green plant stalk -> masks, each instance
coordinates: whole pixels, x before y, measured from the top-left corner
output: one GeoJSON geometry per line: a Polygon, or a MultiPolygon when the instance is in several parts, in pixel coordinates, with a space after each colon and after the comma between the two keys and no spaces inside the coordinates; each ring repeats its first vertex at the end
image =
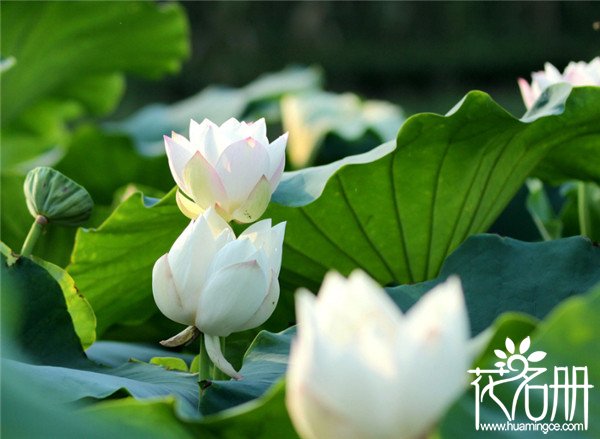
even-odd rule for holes
{"type": "Polygon", "coordinates": [[[26,257],[31,256],[34,248],[46,225],[48,224],[48,219],[41,215],[38,215],[35,219],[25,240],[21,249],[21,255],[26,257]]]}
{"type": "Polygon", "coordinates": [[[580,230],[580,234],[584,236],[591,236],[591,218],[589,206],[589,201],[587,195],[586,186],[584,182],[578,182],[577,194],[578,202],[578,215],[580,230]]]}
{"type": "Polygon", "coordinates": [[[208,355],[203,334],[201,334],[200,338],[200,346],[199,367],[198,382],[200,383],[203,381],[212,379],[211,368],[212,370],[212,363],[208,355]]]}

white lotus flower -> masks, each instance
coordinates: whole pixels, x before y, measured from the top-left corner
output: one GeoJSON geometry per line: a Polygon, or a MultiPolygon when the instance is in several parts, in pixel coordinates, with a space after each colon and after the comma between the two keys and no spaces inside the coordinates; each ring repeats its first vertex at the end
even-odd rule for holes
{"type": "Polygon", "coordinates": [[[267,320],[274,310],[279,297],[278,275],[280,271],[285,222],[272,227],[270,219],[257,222],[244,231],[237,239],[232,229],[212,208],[208,208],[201,216],[191,222],[175,242],[169,252],[158,259],[153,268],[153,295],[158,308],[168,318],[182,324],[197,327],[204,335],[208,353],[213,363],[228,375],[236,378],[240,377],[221,352],[219,337],[259,326],[267,320]]]}
{"type": "Polygon", "coordinates": [[[519,78],[518,82],[523,99],[525,104],[528,109],[532,107],[535,102],[546,88],[554,84],[564,82],[572,84],[574,86],[588,86],[586,85],[600,86],[600,57],[596,57],[590,63],[580,62],[570,62],[562,74],[550,63],[545,63],[545,70],[532,73],[532,81],[531,86],[524,78],[519,78]]]}
{"type": "Polygon", "coordinates": [[[296,298],[298,334],[293,343],[287,375],[286,403],[292,420],[301,437],[305,439],[390,439],[417,438],[427,433],[462,392],[467,382],[466,376],[472,355],[468,347],[469,335],[468,321],[460,281],[455,276],[430,291],[404,315],[379,286],[363,272],[354,272],[347,280],[335,273],[328,274],[317,298],[306,291],[298,291],[296,298]]]}
{"type": "Polygon", "coordinates": [[[177,202],[182,212],[192,220],[210,207],[214,207],[221,216],[227,221],[235,220],[242,223],[253,222],[263,214],[281,178],[285,163],[285,151],[287,140],[287,133],[281,136],[271,143],[267,140],[265,120],[261,119],[253,123],[240,122],[232,118],[219,126],[206,119],[199,124],[193,120],[190,121],[189,140],[183,136],[173,132],[171,137],[165,136],[164,140],[170,168],[179,189],[177,193],[177,202]]]}

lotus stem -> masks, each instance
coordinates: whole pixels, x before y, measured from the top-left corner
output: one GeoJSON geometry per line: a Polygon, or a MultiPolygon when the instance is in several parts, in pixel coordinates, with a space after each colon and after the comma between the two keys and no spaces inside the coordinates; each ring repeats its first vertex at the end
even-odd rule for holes
{"type": "Polygon", "coordinates": [[[35,246],[40,236],[48,222],[47,218],[42,215],[38,215],[35,219],[26,238],[24,242],[20,253],[23,256],[29,257],[32,253],[35,246]]]}
{"type": "Polygon", "coordinates": [[[577,185],[578,214],[580,230],[581,235],[590,237],[592,232],[591,227],[591,221],[589,205],[589,200],[587,195],[586,184],[583,182],[578,182],[577,185]]]}
{"type": "Polygon", "coordinates": [[[213,365],[208,355],[203,334],[199,337],[200,341],[199,369],[198,382],[201,383],[204,381],[211,380],[212,378],[211,370],[213,365]]]}

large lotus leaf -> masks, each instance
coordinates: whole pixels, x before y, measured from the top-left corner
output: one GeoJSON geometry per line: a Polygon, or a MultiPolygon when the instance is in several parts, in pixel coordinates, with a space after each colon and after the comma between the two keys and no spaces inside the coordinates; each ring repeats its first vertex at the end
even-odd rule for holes
{"type": "Polygon", "coordinates": [[[141,401],[129,398],[102,402],[87,409],[86,414],[94,415],[94,418],[105,422],[134,427],[141,425],[149,426],[155,431],[160,432],[165,436],[177,435],[177,437],[192,438],[200,437],[210,439],[228,438],[243,439],[299,439],[292,425],[284,403],[285,392],[284,383],[280,383],[276,385],[262,397],[238,407],[196,420],[182,417],[178,415],[176,402],[171,398],[165,398],[154,401],[141,401]]]}
{"type": "Polygon", "coordinates": [[[62,404],[78,401],[85,398],[103,399],[115,395],[125,396],[130,395],[139,399],[148,399],[173,395],[177,395],[179,402],[179,409],[181,414],[189,417],[196,416],[197,410],[199,389],[196,376],[188,373],[167,370],[159,366],[143,363],[130,363],[114,368],[104,368],[91,366],[83,367],[62,367],[43,365],[35,365],[13,360],[4,360],[3,370],[17,370],[28,376],[30,381],[46,389],[48,393],[52,394],[52,401],[57,404],[62,404]]]}
{"type": "MultiPolygon", "coordinates": [[[[597,126],[597,118],[582,123],[580,127],[582,135],[572,138],[561,138],[534,171],[534,175],[551,184],[555,185],[573,179],[600,183],[600,167],[598,163],[600,156],[600,142],[597,135],[584,135],[588,128],[597,126]]],[[[526,113],[522,120],[527,121],[549,114],[557,114],[563,110],[561,93],[566,96],[572,87],[567,84],[561,84],[553,88],[547,89],[532,108],[526,113]]],[[[581,87],[586,88],[598,90],[598,87],[581,87]]]]}
{"type": "MultiPolygon", "coordinates": [[[[119,389],[137,396],[138,401],[127,399],[102,403],[86,411],[102,422],[117,422],[132,426],[146,425],[155,427],[157,431],[179,431],[185,438],[190,434],[203,434],[208,437],[272,437],[274,433],[283,438],[295,436],[285,409],[283,398],[283,383],[275,384],[266,394],[262,393],[284,373],[288,350],[292,332],[279,334],[263,333],[248,352],[242,372],[246,379],[242,381],[215,382],[206,389],[204,407],[209,412],[225,409],[214,415],[198,419],[184,395],[192,392],[192,377],[187,374],[165,371],[155,366],[135,364],[140,367],[153,367],[165,374],[157,384],[147,370],[135,377],[144,379],[145,383],[127,383],[127,387],[119,389]],[[179,396],[177,400],[171,398],[149,401],[144,400],[151,395],[149,388],[157,392],[176,392],[179,396]],[[243,405],[227,409],[231,405],[226,400],[243,405]],[[181,384],[189,376],[189,385],[181,384]],[[256,400],[245,402],[254,396],[260,396],[256,400]],[[141,392],[137,386],[143,386],[141,392]]],[[[55,397],[64,402],[74,396],[102,397],[108,395],[113,382],[105,388],[107,377],[98,378],[88,371],[75,370],[60,376],[60,380],[66,380],[66,385],[58,386],[55,382],[58,368],[24,366],[18,369],[33,372],[32,379],[35,384],[49,386],[49,393],[61,392],[55,397]],[[77,387],[73,383],[74,376],[80,380],[77,387]],[[88,381],[88,372],[94,380],[88,381]]],[[[504,332],[495,329],[496,334],[492,339],[492,343],[505,336],[524,337],[531,330],[532,322],[525,319],[512,317],[510,322],[500,325],[504,332]]],[[[579,307],[587,310],[589,315],[581,316],[571,321],[580,323],[577,328],[587,325],[593,325],[598,313],[597,307],[585,305],[579,307]]],[[[548,352],[556,352],[573,342],[568,340],[557,341],[552,348],[543,348],[548,352]]],[[[553,336],[564,335],[562,328],[558,328],[553,336]]],[[[133,378],[126,375],[113,378],[118,383],[121,378],[133,378]]],[[[593,331],[579,331],[579,334],[591,334],[593,340],[593,331]]],[[[467,417],[465,422],[472,426],[472,419],[467,417]]],[[[535,337],[532,349],[538,349],[535,337]]],[[[554,315],[563,315],[560,309],[554,315]]],[[[597,348],[591,349],[587,350],[597,352],[597,348]]],[[[485,362],[485,356],[478,361],[485,362]]],[[[464,403],[458,407],[466,408],[464,403]]],[[[570,331],[573,336],[577,333],[570,331]]]]}
{"type": "Polygon", "coordinates": [[[194,427],[179,420],[175,413],[177,404],[174,398],[167,397],[160,400],[146,401],[141,401],[131,398],[125,398],[100,402],[86,408],[83,413],[103,424],[113,424],[139,428],[141,426],[153,432],[157,438],[174,437],[185,439],[194,439],[199,437],[209,439],[217,439],[204,432],[201,436],[194,427]]]}
{"type": "Polygon", "coordinates": [[[388,289],[391,296],[401,308],[406,310],[426,292],[452,275],[460,276],[464,290],[473,332],[478,333],[489,326],[500,314],[509,311],[519,311],[541,319],[560,302],[573,295],[585,293],[600,282],[600,249],[588,239],[579,236],[546,242],[530,243],[492,235],[478,235],[470,238],[446,259],[439,276],[433,280],[413,285],[404,285],[388,289]]]}
{"type": "Polygon", "coordinates": [[[101,399],[114,395],[124,394],[144,399],[174,395],[177,399],[179,413],[183,416],[196,416],[198,404],[198,390],[197,377],[192,374],[170,371],[158,366],[137,362],[127,362],[116,367],[105,367],[88,359],[75,332],[71,316],[59,284],[44,267],[25,257],[15,257],[10,253],[6,255],[3,248],[1,264],[2,276],[2,295],[17,305],[14,314],[18,317],[12,321],[11,337],[8,341],[12,347],[8,353],[3,352],[3,372],[24,378],[35,387],[44,389],[44,395],[54,404],[74,402],[87,398],[101,399]]]}
{"type": "Polygon", "coordinates": [[[76,247],[68,272],[74,279],[79,289],[92,306],[97,318],[97,332],[100,337],[112,326],[119,326],[118,334],[112,333],[111,337],[129,340],[133,339],[154,342],[167,338],[182,329],[161,315],[158,322],[152,322],[149,330],[136,331],[134,324],[144,321],[158,311],[152,297],[151,274],[153,265],[160,256],[168,251],[170,247],[189,221],[177,208],[173,194],[167,196],[160,202],[144,197],[139,193],[135,193],[118,206],[107,221],[99,229],[78,229],[76,247]],[[144,260],[140,266],[140,259],[144,260]]]}
{"type": "Polygon", "coordinates": [[[124,87],[123,72],[153,78],[178,70],[182,59],[188,53],[187,24],[182,8],[175,3],[157,4],[149,2],[80,2],[72,3],[49,1],[45,2],[7,2],[2,9],[2,34],[1,53],[15,59],[13,67],[2,73],[2,163],[4,168],[37,156],[41,152],[65,141],[68,131],[65,122],[85,114],[100,115],[113,109],[121,95],[124,87]]]}
{"type": "MultiPolygon", "coordinates": [[[[36,389],[47,404],[59,410],[67,404],[73,409],[76,401],[133,395],[137,400],[112,401],[86,411],[83,416],[99,428],[123,424],[135,430],[149,428],[156,433],[193,431],[212,432],[220,438],[220,431],[243,432],[244,437],[263,437],[267,434],[280,433],[282,437],[295,437],[283,403],[282,385],[277,387],[259,399],[235,410],[203,419],[198,410],[198,387],[196,375],[166,370],[162,367],[136,362],[125,362],[126,355],[147,359],[149,355],[162,354],[164,350],[114,343],[89,349],[95,352],[90,356],[114,367],[103,367],[86,359],[72,329],[62,295],[55,280],[44,272],[43,268],[26,258],[16,259],[10,254],[11,266],[6,265],[9,259],[2,255],[2,292],[11,298],[20,297],[21,313],[3,307],[3,312],[23,316],[11,332],[18,337],[6,339],[8,333],[3,329],[3,346],[11,345],[10,359],[3,358],[3,379],[8,376],[28,384],[28,389],[36,389]],[[133,406],[133,412],[127,409],[119,410],[119,416],[128,415],[120,421],[108,420],[102,415],[104,406],[111,407],[116,402],[119,407],[133,406]],[[154,420],[145,419],[144,408],[166,405],[170,408],[159,417],[153,409],[154,420]],[[45,333],[47,346],[43,351],[39,351],[40,343],[31,335],[45,333]],[[44,311],[48,318],[39,318],[44,311]]],[[[291,334],[263,334],[248,352],[248,366],[243,369],[251,382],[258,371],[252,372],[252,362],[286,363],[291,334]]],[[[57,415],[57,424],[50,431],[79,431],[79,413],[68,419],[57,415]]],[[[260,389],[255,391],[256,396],[260,395],[284,372],[263,369],[274,376],[259,381],[260,389]]],[[[20,401],[11,388],[3,386],[3,390],[12,390],[8,394],[3,391],[3,405],[12,406],[20,401]]],[[[2,424],[5,431],[27,431],[11,421],[2,424]]],[[[3,314],[3,326],[8,323],[3,314]]]]}
{"type": "Polygon", "coordinates": [[[260,397],[277,381],[282,378],[286,371],[291,341],[296,331],[294,327],[278,334],[263,331],[257,336],[244,357],[243,365],[239,372],[244,378],[239,381],[232,380],[220,381],[212,381],[211,385],[205,390],[200,402],[201,412],[206,415],[222,411],[260,397]]]}
{"type": "MultiPolygon", "coordinates": [[[[352,156],[331,164],[285,174],[264,217],[271,217],[275,223],[287,221],[280,282],[282,287],[280,303],[270,323],[269,329],[282,330],[294,320],[291,292],[302,285],[316,291],[325,273],[332,268],[345,274],[360,267],[383,285],[413,283],[436,277],[445,258],[469,236],[486,230],[547,152],[558,143],[581,136],[599,138],[600,126],[589,122],[600,117],[600,88],[573,89],[567,100],[552,107],[555,113],[541,112],[540,118],[524,122],[513,118],[482,92],[471,92],[447,116],[420,114],[409,118],[400,129],[396,145],[390,142],[362,155],[352,156]]],[[[153,208],[143,207],[139,195],[120,206],[100,229],[79,231],[69,271],[94,308],[98,319],[98,333],[123,320],[141,320],[156,311],[151,295],[151,271],[155,260],[168,250],[186,224],[171,195],[153,208]],[[130,299],[137,305],[134,317],[130,310],[130,299]]],[[[564,92],[560,87],[554,87],[555,93],[564,92]]]]}
{"type": "Polygon", "coordinates": [[[85,351],[88,358],[99,364],[106,366],[115,367],[121,366],[133,359],[144,362],[148,362],[155,357],[172,357],[184,360],[189,367],[194,358],[194,355],[177,353],[163,349],[157,344],[148,344],[132,343],[112,341],[98,341],[85,351]]]}
{"type": "Polygon", "coordinates": [[[82,347],[85,349],[91,346],[96,341],[96,317],[89,303],[79,291],[72,278],[66,271],[56,265],[38,258],[32,257],[35,262],[46,270],[58,283],[62,290],[69,314],[72,320],[75,332],[80,340],[82,347]]]}
{"type": "Polygon", "coordinates": [[[577,139],[595,139],[600,143],[600,126],[596,122],[600,117],[600,87],[578,88],[567,94],[561,85],[550,89],[558,96],[553,105],[524,120],[514,119],[482,92],[470,92],[448,115],[420,114],[409,118],[400,129],[395,148],[385,145],[351,160],[364,164],[348,166],[347,159],[321,167],[311,168],[285,174],[265,215],[277,221],[287,220],[282,277],[286,289],[318,284],[327,270],[334,269],[346,274],[359,266],[384,285],[392,283],[412,283],[434,278],[438,273],[445,258],[469,236],[487,230],[527,177],[553,147],[570,141],[573,154],[577,154],[577,139]]]}
{"type": "Polygon", "coordinates": [[[289,160],[293,168],[301,168],[315,164],[329,163],[349,155],[367,151],[395,137],[404,119],[400,108],[390,103],[381,101],[361,101],[358,96],[348,93],[339,95],[317,91],[313,92],[286,96],[282,99],[281,108],[284,131],[289,131],[289,139],[287,149],[289,160]]]}
{"type": "Polygon", "coordinates": [[[77,365],[85,365],[87,361],[80,342],[75,332],[71,316],[68,311],[66,301],[59,283],[45,268],[28,258],[15,255],[2,243],[2,249],[0,266],[2,285],[2,297],[13,301],[21,310],[15,311],[14,334],[15,344],[26,357],[34,364],[46,364],[58,366],[77,365]]]}
{"type": "MultiPolygon", "coordinates": [[[[490,346],[504,341],[505,337],[526,337],[539,319],[543,318],[563,300],[573,295],[586,293],[600,282],[600,248],[593,246],[588,239],[577,237],[542,243],[527,243],[491,235],[482,235],[471,238],[449,257],[439,279],[412,286],[404,286],[387,291],[401,309],[407,310],[408,301],[412,302],[452,274],[457,274],[461,277],[472,327],[476,334],[486,329],[490,337],[490,346]]],[[[245,378],[241,381],[215,381],[206,390],[201,403],[203,413],[207,414],[222,410],[260,396],[285,373],[290,342],[295,332],[293,327],[279,334],[261,332],[246,355],[240,372],[245,378]]],[[[488,349],[484,356],[494,352],[488,349]]]]}
{"type": "MultiPolygon", "coordinates": [[[[265,113],[273,113],[265,108],[263,104],[276,100],[286,94],[303,92],[317,88],[321,82],[321,72],[315,68],[288,68],[280,72],[265,74],[244,87],[238,89],[212,86],[184,100],[171,105],[155,104],[143,108],[123,121],[107,123],[106,127],[111,130],[128,134],[133,139],[138,150],[147,155],[164,155],[163,135],[170,135],[172,131],[188,136],[190,118],[199,122],[205,118],[220,124],[232,117],[250,119],[264,117],[265,113]],[[253,107],[259,105],[262,111],[253,111],[253,107]]],[[[278,118],[269,117],[269,123],[278,118]]]]}
{"type": "MultiPolygon", "coordinates": [[[[77,235],[71,264],[67,270],[75,280],[80,290],[93,307],[97,318],[97,331],[99,335],[112,325],[119,323],[132,323],[144,321],[157,311],[152,296],[151,274],[153,265],[159,257],[166,253],[187,224],[189,220],[179,212],[172,193],[159,202],[144,198],[139,192],[131,196],[115,210],[102,226],[94,230],[79,229],[77,235]]],[[[166,338],[173,334],[165,334],[166,338]]]]}
{"type": "Polygon", "coordinates": [[[200,403],[201,418],[185,417],[172,398],[164,398],[155,402],[136,400],[130,398],[100,403],[86,411],[103,420],[134,425],[141,423],[154,426],[155,430],[167,433],[186,430],[198,437],[217,438],[228,437],[244,439],[297,438],[288,416],[284,401],[285,387],[283,379],[287,366],[290,344],[295,331],[295,327],[278,334],[261,332],[247,351],[241,373],[245,377],[240,381],[214,381],[204,390],[200,403]]]}
{"type": "MultiPolygon", "coordinates": [[[[596,386],[600,379],[600,341],[597,330],[597,323],[600,316],[600,289],[597,288],[588,294],[572,298],[558,306],[531,334],[531,346],[525,353],[527,357],[537,351],[545,352],[546,356],[538,362],[531,363],[531,367],[546,368],[545,372],[528,383],[532,386],[550,386],[554,384],[554,367],[566,367],[571,376],[573,367],[587,367],[588,383],[596,386]]],[[[447,414],[440,427],[440,438],[478,438],[484,433],[486,437],[497,438],[538,438],[544,434],[540,431],[523,431],[483,432],[475,430],[475,406],[474,391],[471,390],[464,395],[447,414]]],[[[586,438],[597,438],[600,434],[600,421],[596,415],[600,410],[600,394],[595,388],[587,391],[580,388],[567,406],[575,408],[574,417],[570,422],[585,425],[585,410],[584,393],[588,395],[587,411],[588,423],[586,430],[552,432],[553,437],[567,438],[571,437],[586,438]]],[[[518,347],[526,334],[521,331],[512,331],[509,324],[502,336],[494,337],[485,355],[476,361],[474,367],[485,369],[497,369],[494,365],[499,359],[494,352],[495,348],[505,351],[505,339],[509,336],[518,347]]],[[[480,422],[506,425],[507,419],[498,405],[487,396],[480,406],[480,422]]],[[[501,384],[496,387],[495,394],[504,403],[512,403],[517,387],[524,381],[518,380],[511,383],[501,384]]],[[[530,390],[529,406],[532,414],[536,417],[542,413],[544,400],[540,388],[530,390]]],[[[556,418],[552,421],[562,426],[565,421],[565,392],[557,391],[556,418]]],[[[522,392],[517,407],[515,424],[533,422],[525,416],[522,392]]],[[[548,390],[548,415],[539,423],[548,423],[554,408],[554,391],[548,390]]],[[[580,371],[577,377],[578,384],[585,384],[584,373],[580,371]]],[[[557,384],[565,384],[565,375],[559,372],[557,384]]]]}
{"type": "MultiPolygon", "coordinates": [[[[48,389],[39,384],[23,369],[12,367],[6,367],[5,360],[2,360],[2,373],[1,377],[2,385],[1,400],[3,421],[0,428],[2,437],[13,438],[34,438],[47,437],[67,439],[79,439],[83,437],[91,439],[104,439],[108,437],[140,437],[160,439],[164,436],[152,428],[143,424],[132,425],[124,422],[106,422],[88,413],[75,411],[76,405],[58,405],[48,389]]],[[[4,353],[11,347],[4,337],[2,347],[4,353]]],[[[3,307],[6,302],[3,298],[3,307]]]]}
{"type": "MultiPolygon", "coordinates": [[[[187,419],[178,414],[173,401],[169,399],[153,402],[149,402],[127,399],[100,403],[88,411],[116,422],[146,422],[158,428],[188,429],[203,437],[266,438],[276,436],[282,438],[296,438],[285,410],[284,397],[284,384],[281,379],[286,367],[286,357],[293,331],[279,334],[262,333],[249,350],[242,371],[245,378],[241,381],[214,382],[205,391],[201,405],[206,412],[202,420],[187,419]],[[250,395],[255,395],[257,399],[245,403],[250,395]],[[253,393],[247,393],[253,387],[253,393]]],[[[584,297],[573,299],[559,306],[535,329],[539,322],[528,316],[515,313],[503,313],[488,330],[487,346],[473,364],[485,367],[492,366],[495,349],[503,347],[506,337],[519,341],[529,336],[533,339],[529,352],[542,350],[548,353],[547,367],[565,364],[584,364],[597,368],[600,360],[598,356],[599,348],[593,327],[600,314],[600,291],[584,297]]],[[[471,394],[468,390],[463,397],[451,408],[441,424],[439,434],[443,437],[475,437],[483,434],[474,430],[474,402],[471,394]]],[[[503,422],[498,410],[488,404],[482,407],[482,420],[503,422]]],[[[597,421],[590,418],[590,433],[581,437],[596,437],[597,421]]],[[[598,411],[598,401],[596,396],[590,403],[590,414],[598,411]]],[[[519,434],[497,437],[523,437],[519,434]]],[[[597,372],[589,380],[597,381],[597,372]]],[[[539,410],[539,399],[534,407],[539,410]]]]}
{"type": "MultiPolygon", "coordinates": [[[[294,327],[278,334],[262,331],[255,339],[247,350],[240,372],[244,378],[240,381],[232,380],[212,380],[208,386],[204,388],[199,406],[202,417],[206,417],[255,400],[269,394],[269,389],[277,387],[276,383],[282,380],[287,368],[288,358],[291,341],[296,332],[294,327]]],[[[153,357],[169,355],[179,358],[189,364],[192,357],[186,354],[168,354],[165,350],[145,345],[99,341],[87,351],[88,356],[98,362],[116,367],[126,364],[129,357],[148,362],[153,357]]]]}

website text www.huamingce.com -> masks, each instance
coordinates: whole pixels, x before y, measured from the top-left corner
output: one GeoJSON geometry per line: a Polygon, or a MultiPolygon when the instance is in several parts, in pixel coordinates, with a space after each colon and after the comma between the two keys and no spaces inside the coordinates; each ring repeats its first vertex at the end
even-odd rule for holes
{"type": "Polygon", "coordinates": [[[584,423],[537,423],[533,422],[527,423],[517,423],[508,421],[504,423],[480,423],[478,430],[483,431],[538,431],[544,434],[555,431],[567,432],[572,431],[585,431],[584,423]]]}

